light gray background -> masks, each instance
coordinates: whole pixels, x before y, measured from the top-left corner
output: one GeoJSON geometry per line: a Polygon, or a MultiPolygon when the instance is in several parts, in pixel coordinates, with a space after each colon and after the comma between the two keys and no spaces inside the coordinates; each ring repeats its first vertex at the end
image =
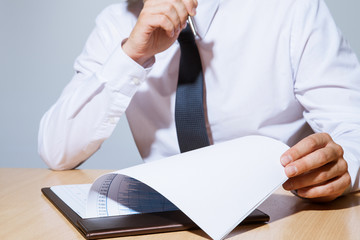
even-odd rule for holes
{"type": "MultiPolygon", "coordinates": [[[[43,114],[55,102],[65,85],[69,82],[73,75],[73,62],[80,53],[84,44],[94,25],[95,16],[105,7],[120,0],[4,0],[0,0],[0,72],[1,76],[0,85],[0,167],[14,167],[47,168],[37,154],[37,137],[39,122],[43,114]]],[[[141,161],[135,147],[125,119],[122,119],[111,138],[107,140],[99,151],[80,167],[82,168],[118,169],[136,164],[141,161]]],[[[328,5],[339,27],[349,41],[356,53],[360,57],[360,31],[359,27],[360,19],[360,0],[326,0],[328,5]]]]}

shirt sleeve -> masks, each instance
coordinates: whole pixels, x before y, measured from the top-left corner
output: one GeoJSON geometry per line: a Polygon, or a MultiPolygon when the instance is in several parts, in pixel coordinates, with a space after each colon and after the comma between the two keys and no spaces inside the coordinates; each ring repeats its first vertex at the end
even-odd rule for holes
{"type": "Polygon", "coordinates": [[[308,0],[306,1],[298,1],[297,11],[294,21],[292,32],[291,48],[293,71],[295,81],[294,90],[296,97],[304,108],[304,117],[315,132],[326,132],[330,134],[335,141],[343,147],[344,151],[344,157],[348,164],[348,167],[352,182],[350,191],[359,191],[360,155],[360,69],[358,60],[355,54],[336,26],[330,13],[323,0],[308,0]]]}
{"type": "MultiPolygon", "coordinates": [[[[113,14],[113,9],[110,7],[102,12],[97,19],[95,28],[89,37],[82,53],[77,59],[74,66],[76,73],[70,83],[66,86],[57,102],[45,113],[40,123],[38,139],[38,150],[41,157],[50,168],[60,170],[74,168],[91,156],[112,133],[119,119],[124,113],[129,104],[132,97],[145,79],[150,68],[145,68],[139,65],[126,55],[122,50],[121,44],[129,32],[119,30],[121,25],[113,14]]],[[[122,25],[130,25],[126,23],[122,25]]]]}

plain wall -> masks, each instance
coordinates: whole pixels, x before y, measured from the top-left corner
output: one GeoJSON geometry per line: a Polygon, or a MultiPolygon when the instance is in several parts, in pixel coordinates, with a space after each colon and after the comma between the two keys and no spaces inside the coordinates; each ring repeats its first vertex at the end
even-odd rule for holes
{"type": "MultiPolygon", "coordinates": [[[[0,107],[1,111],[0,126],[0,167],[11,167],[46,168],[37,152],[37,137],[40,120],[42,116],[58,98],[62,90],[71,79],[73,75],[73,64],[75,59],[81,52],[84,44],[94,25],[95,16],[105,7],[121,0],[101,0],[95,1],[80,0],[0,0],[0,71],[1,75],[0,94],[0,107]]],[[[79,168],[118,169],[136,164],[141,162],[125,119],[122,119],[111,138],[106,141],[100,150],[79,168]]],[[[360,20],[360,0],[326,0],[328,5],[339,27],[352,46],[356,53],[360,57],[360,31],[358,27],[360,20]]]]}

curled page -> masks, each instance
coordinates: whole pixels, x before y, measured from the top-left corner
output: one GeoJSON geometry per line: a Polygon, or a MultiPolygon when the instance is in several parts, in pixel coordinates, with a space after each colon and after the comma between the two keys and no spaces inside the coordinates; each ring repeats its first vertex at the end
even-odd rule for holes
{"type": "Polygon", "coordinates": [[[91,189],[91,196],[88,197],[87,202],[87,207],[86,218],[125,215],[144,213],[158,212],[178,210],[179,209],[162,195],[147,185],[133,178],[124,175],[113,173],[111,173],[103,176],[103,179],[95,181],[91,189]]]}
{"type": "Polygon", "coordinates": [[[184,213],[213,239],[222,239],[229,233],[284,182],[287,178],[280,162],[280,157],[289,147],[281,142],[264,136],[248,136],[155,161],[120,170],[110,174],[103,175],[94,182],[89,193],[87,207],[87,213],[91,216],[105,216],[124,211],[128,213],[148,212],[174,210],[178,208],[184,213]]]}

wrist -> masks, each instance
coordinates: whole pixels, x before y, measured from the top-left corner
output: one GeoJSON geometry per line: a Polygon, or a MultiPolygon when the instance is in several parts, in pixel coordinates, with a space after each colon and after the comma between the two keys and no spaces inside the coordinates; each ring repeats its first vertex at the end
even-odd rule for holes
{"type": "Polygon", "coordinates": [[[132,59],[140,65],[143,66],[147,64],[154,56],[153,55],[149,56],[145,54],[142,54],[135,50],[137,48],[132,47],[130,43],[127,40],[129,39],[125,39],[122,44],[122,48],[125,54],[126,54],[132,59]]]}

